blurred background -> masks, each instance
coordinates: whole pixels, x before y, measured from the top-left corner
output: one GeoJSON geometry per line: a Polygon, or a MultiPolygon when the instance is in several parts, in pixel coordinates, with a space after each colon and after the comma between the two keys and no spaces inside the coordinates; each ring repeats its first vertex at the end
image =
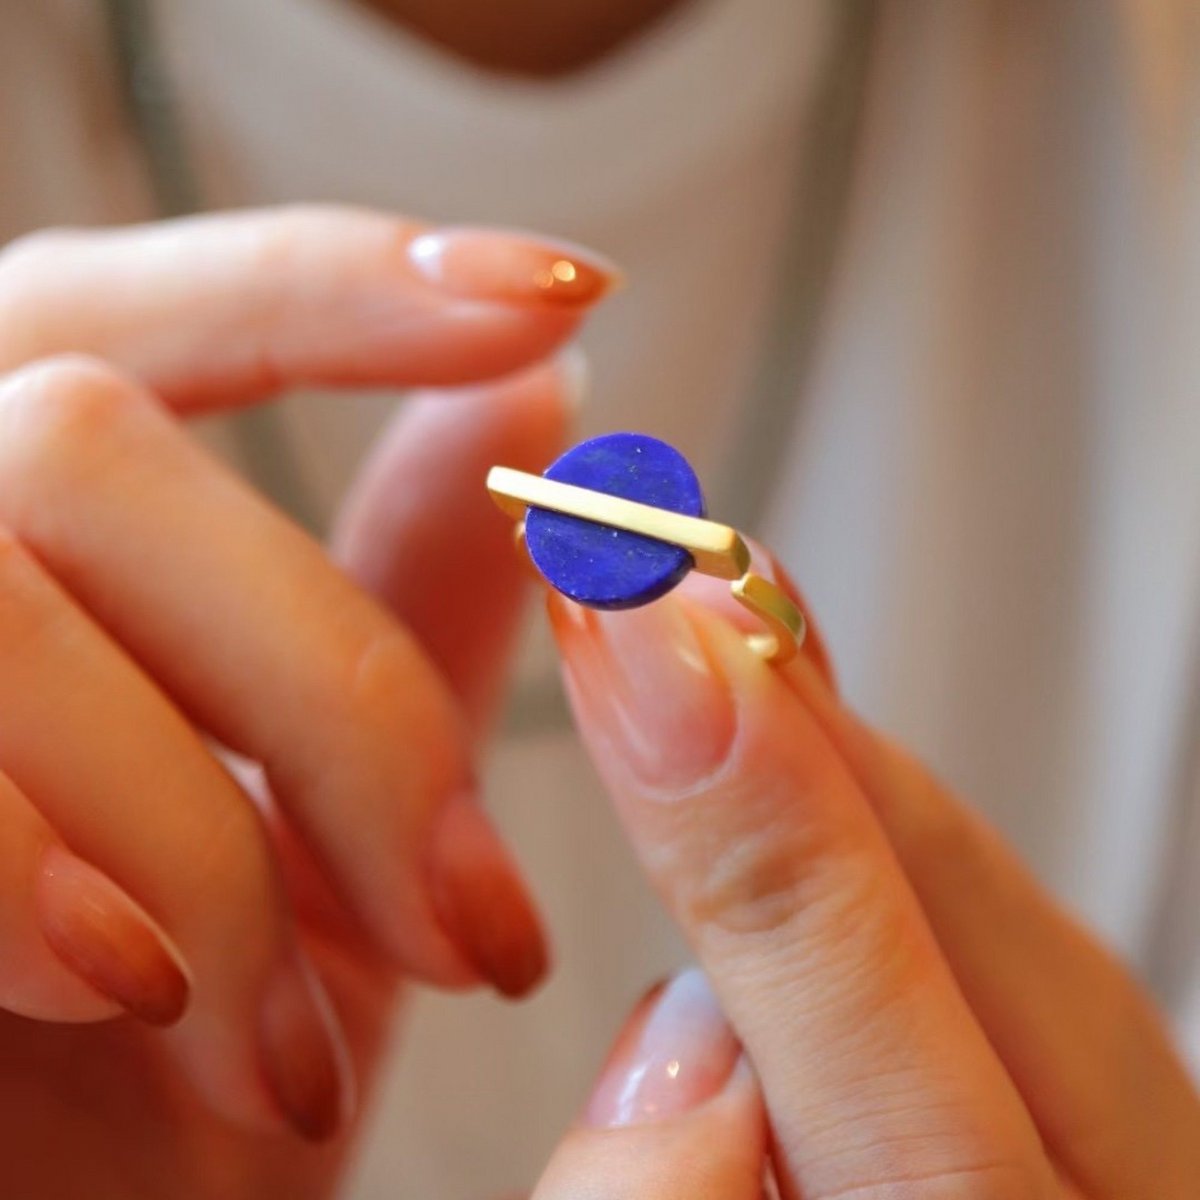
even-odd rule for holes
{"type": "MultiPolygon", "coordinates": [[[[678,445],[708,482],[711,513],[766,538],[805,589],[826,632],[849,700],[917,750],[1012,837],[1040,876],[1135,966],[1200,1050],[1200,795],[1196,753],[1200,664],[1200,402],[1197,398],[1200,253],[1196,114],[1200,18],[1187,0],[508,0],[0,0],[0,242],[41,225],[118,223],[215,208],[318,200],[373,206],[440,221],[527,226],[594,246],[626,269],[630,286],[604,306],[583,337],[593,375],[580,433],[639,428],[678,445]]],[[[489,998],[416,998],[348,1194],[363,1200],[403,1195],[482,1196],[526,1187],[577,1107],[623,1013],[643,989],[686,955],[641,879],[569,729],[545,635],[533,619],[503,731],[490,758],[488,797],[526,865],[552,925],[560,965],[534,1002],[509,1008],[489,998]]],[[[254,413],[206,422],[199,433],[311,528],[324,531],[362,456],[402,396],[311,394],[254,413]]]]}

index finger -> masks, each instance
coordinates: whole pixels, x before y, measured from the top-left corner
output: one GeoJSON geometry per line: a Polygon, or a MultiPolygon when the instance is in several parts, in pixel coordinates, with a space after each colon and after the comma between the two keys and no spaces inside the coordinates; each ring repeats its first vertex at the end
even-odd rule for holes
{"type": "Polygon", "coordinates": [[[422,386],[464,383],[500,376],[546,357],[575,331],[584,313],[610,289],[615,275],[610,265],[578,247],[517,232],[430,225],[353,208],[306,206],[226,213],[106,230],[50,230],[19,239],[0,254],[0,374],[35,359],[71,352],[93,354],[135,376],[181,412],[195,412],[230,407],[297,384],[422,386]]]}

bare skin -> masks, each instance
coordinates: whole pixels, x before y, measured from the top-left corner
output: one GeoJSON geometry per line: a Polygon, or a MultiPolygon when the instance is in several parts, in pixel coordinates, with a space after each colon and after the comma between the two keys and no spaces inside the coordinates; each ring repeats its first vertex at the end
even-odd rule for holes
{"type": "Polygon", "coordinates": [[[543,77],[567,74],[599,59],[636,36],[669,11],[681,7],[685,0],[526,0],[511,0],[503,5],[486,0],[358,0],[444,48],[480,66],[496,71],[543,77]]]}
{"type": "MultiPolygon", "coordinates": [[[[479,479],[494,460],[534,467],[559,453],[567,423],[561,371],[542,362],[570,337],[609,282],[604,267],[574,255],[567,280],[546,281],[563,247],[518,234],[430,227],[363,210],[299,208],[219,215],[154,226],[34,235],[0,254],[0,460],[14,450],[29,470],[0,468],[0,509],[16,499],[20,477],[49,483],[51,458],[67,471],[129,437],[154,439],[147,455],[190,499],[150,501],[146,479],[134,483],[145,515],[198,513],[213,536],[194,530],[187,546],[235,546],[231,531],[256,538],[255,563],[194,575],[186,610],[216,616],[217,606],[195,595],[200,574],[231,583],[242,597],[291,569],[304,572],[264,622],[278,632],[318,596],[333,604],[291,661],[314,665],[326,682],[285,688],[287,704],[255,700],[254,710],[279,716],[304,693],[315,710],[279,760],[291,763],[349,724],[354,745],[287,783],[222,712],[169,695],[165,672],[123,645],[118,613],[101,629],[34,530],[0,514],[0,688],[18,688],[27,718],[45,711],[7,650],[24,646],[57,723],[53,735],[0,721],[0,1120],[5,1196],[203,1199],[331,1197],[379,1060],[378,1049],[403,979],[524,994],[546,969],[545,942],[518,875],[473,795],[473,746],[495,703],[526,586],[523,569],[479,479]],[[248,403],[298,378],[472,385],[407,405],[347,498],[328,553],[192,445],[176,415],[248,403]],[[338,828],[362,839],[346,874],[334,865],[338,834],[303,833],[288,809],[296,787],[329,786],[338,828]],[[461,574],[466,566],[489,577],[489,621],[470,621],[459,604],[476,603],[461,574]],[[264,767],[222,769],[198,729],[264,767]],[[422,462],[436,470],[437,503],[414,505],[422,462]],[[96,686],[72,734],[60,695],[82,696],[96,686]],[[42,445],[18,450],[2,434],[16,421],[42,445]],[[70,665],[58,672],[46,656],[56,645],[70,665]],[[162,269],[183,289],[162,288],[162,269]]],[[[221,625],[261,649],[270,641],[248,610],[221,625]]],[[[64,503],[99,520],[106,504],[81,481],[64,503]]],[[[95,546],[147,548],[143,535],[133,531],[100,534],[95,546]]],[[[110,457],[102,471],[118,507],[125,474],[110,457]]],[[[193,635],[207,662],[246,662],[193,635]]],[[[165,583],[177,575],[165,564],[133,576],[165,583]]],[[[124,570],[105,568],[109,601],[124,570]]]]}

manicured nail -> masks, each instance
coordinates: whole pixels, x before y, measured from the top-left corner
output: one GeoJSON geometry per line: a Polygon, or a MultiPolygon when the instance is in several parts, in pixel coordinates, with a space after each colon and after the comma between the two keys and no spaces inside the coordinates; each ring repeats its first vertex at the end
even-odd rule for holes
{"type": "Polygon", "coordinates": [[[724,760],[735,731],[735,714],[729,690],[714,666],[684,606],[670,596],[635,610],[608,613],[582,608],[551,592],[548,609],[563,658],[567,686],[591,733],[598,733],[607,744],[600,751],[629,769],[643,784],[654,787],[682,786],[703,777],[724,760]]]}
{"type": "Polygon", "coordinates": [[[738,1041],[725,1019],[701,971],[691,968],[648,997],[634,1014],[619,1037],[585,1113],[589,1125],[608,1128],[643,1124],[688,1112],[718,1094],[729,1079],[741,1053],[738,1041]]]}
{"type": "Polygon", "coordinates": [[[463,792],[450,800],[440,812],[431,847],[430,873],[435,909],[443,927],[471,965],[503,995],[518,998],[530,992],[545,976],[549,960],[546,939],[532,901],[505,846],[473,794],[463,792]]]}
{"type": "Polygon", "coordinates": [[[571,244],[536,240],[519,234],[468,228],[441,228],[419,235],[409,245],[408,254],[416,270],[435,286],[466,299],[509,304],[533,304],[573,308],[593,304],[614,288],[620,278],[616,268],[593,253],[571,244]]]}
{"type": "Polygon", "coordinates": [[[353,1075],[345,1039],[329,1001],[310,966],[296,958],[277,968],[268,986],[260,1012],[259,1035],[259,1060],[264,1080],[282,1115],[291,1127],[307,1141],[322,1141],[334,1135],[351,1118],[353,1106],[353,1075]]]}
{"type": "Polygon", "coordinates": [[[187,1006],[191,986],[182,957],[165,933],[140,906],[104,874],[55,843],[45,849],[36,883],[35,906],[42,933],[49,946],[65,965],[97,991],[143,1021],[156,1025],[169,1025],[181,1018],[187,1006]]]}

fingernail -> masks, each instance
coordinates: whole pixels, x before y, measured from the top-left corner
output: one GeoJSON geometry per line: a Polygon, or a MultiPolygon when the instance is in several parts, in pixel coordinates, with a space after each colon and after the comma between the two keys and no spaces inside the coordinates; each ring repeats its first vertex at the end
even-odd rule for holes
{"type": "Polygon", "coordinates": [[[684,606],[671,596],[634,610],[611,613],[582,608],[551,592],[549,606],[552,623],[563,657],[567,686],[586,723],[608,743],[604,749],[648,787],[683,786],[704,777],[724,760],[736,729],[734,708],[728,686],[715,668],[684,606]]]}
{"type": "Polygon", "coordinates": [[[725,1019],[701,971],[690,968],[640,1005],[619,1037],[586,1110],[586,1120],[592,1126],[610,1128],[643,1124],[687,1112],[718,1094],[727,1082],[740,1055],[739,1042],[725,1019]]]}
{"type": "Polygon", "coordinates": [[[312,968],[301,959],[292,959],[277,968],[266,990],[259,1018],[259,1060],[263,1078],[282,1116],[300,1136],[311,1142],[329,1139],[351,1119],[353,1104],[353,1076],[348,1049],[335,1013],[312,968]]]}
{"type": "Polygon", "coordinates": [[[408,254],[416,270],[429,282],[446,291],[465,298],[489,302],[548,305],[554,307],[582,307],[597,301],[616,286],[620,275],[614,266],[591,252],[570,244],[542,241],[512,233],[466,228],[441,228],[419,235],[409,245],[408,254]]]}
{"type": "Polygon", "coordinates": [[[190,981],[181,955],[164,932],[145,911],[107,876],[55,843],[45,849],[36,883],[35,904],[41,931],[48,945],[65,965],[97,991],[143,1021],[156,1025],[171,1025],[183,1015],[189,999],[190,981]]]}
{"type": "Polygon", "coordinates": [[[547,943],[535,908],[506,847],[472,793],[464,792],[450,799],[439,815],[431,846],[431,890],[439,921],[471,965],[504,996],[521,997],[531,991],[546,974],[549,958],[547,943]]]}

